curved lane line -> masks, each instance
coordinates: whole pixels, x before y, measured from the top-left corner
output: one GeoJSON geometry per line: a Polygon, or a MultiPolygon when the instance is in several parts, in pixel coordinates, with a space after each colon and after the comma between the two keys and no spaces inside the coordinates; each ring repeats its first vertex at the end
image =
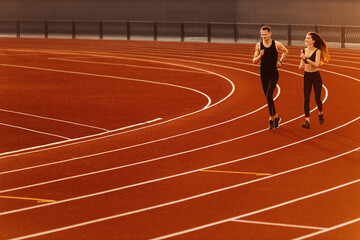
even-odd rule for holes
{"type": "MultiPolygon", "coordinates": [[[[175,72],[179,71],[180,72],[192,73],[201,74],[210,74],[208,73],[207,73],[199,71],[194,71],[186,70],[171,68],[166,68],[154,67],[139,65],[123,64],[115,63],[99,62],[93,61],[77,60],[73,58],[58,58],[50,57],[47,59],[52,60],[70,62],[83,63],[96,64],[105,65],[122,66],[134,68],[152,69],[157,70],[168,71],[175,72]]],[[[89,57],[84,57],[87,58],[91,58],[89,57]]]]}
{"type": "MultiPolygon", "coordinates": [[[[226,100],[233,94],[235,90],[235,86],[231,80],[220,74],[203,69],[188,66],[179,64],[170,64],[172,65],[184,67],[206,72],[210,74],[218,76],[224,79],[230,83],[232,87],[232,91],[224,98],[220,101],[215,104],[209,106],[197,111],[187,114],[152,125],[116,134],[113,134],[98,138],[82,142],[94,141],[96,140],[114,136],[136,131],[155,126],[166,123],[186,117],[192,115],[196,114],[206,109],[214,106],[226,100]]],[[[19,156],[19,155],[31,153],[32,152],[28,152],[22,153],[20,152],[35,150],[34,152],[42,151],[44,150],[57,148],[64,147],[71,145],[82,143],[83,142],[71,143],[67,144],[68,142],[72,142],[80,140],[87,138],[95,137],[101,135],[105,135],[102,133],[100,134],[96,134],[85,137],[77,138],[65,141],[58,142],[54,143],[27,148],[21,149],[15,151],[0,153],[0,159],[15,156],[19,156]],[[35,149],[44,148],[49,146],[49,148],[41,150],[36,151],[35,149]],[[64,144],[56,147],[50,147],[58,144],[64,144]]],[[[164,62],[154,61],[160,63],[168,64],[170,63],[164,62]]],[[[201,64],[205,64],[207,63],[197,62],[201,64]]],[[[245,73],[249,71],[243,70],[245,73]]]]}
{"type": "Polygon", "coordinates": [[[170,86],[171,87],[179,88],[195,92],[199,94],[204,96],[207,100],[208,102],[203,109],[204,109],[208,108],[211,104],[211,99],[209,96],[202,92],[198,90],[178,85],[166,83],[156,82],[147,80],[131,78],[120,77],[108,75],[95,74],[82,72],[70,71],[54,69],[43,68],[37,67],[9,64],[0,64],[0,66],[18,68],[30,69],[35,70],[54,72],[58,72],[68,74],[82,75],[94,77],[109,78],[123,80],[128,81],[141,82],[153,84],[158,85],[170,86]]]}
{"type": "MultiPolygon", "coordinates": [[[[0,175],[11,173],[43,167],[53,165],[59,164],[86,158],[91,157],[102,155],[133,148],[150,144],[158,142],[167,140],[178,137],[183,136],[204,130],[231,122],[247,116],[259,111],[267,106],[266,105],[251,112],[229,120],[213,125],[188,132],[164,138],[143,143],[121,148],[103,152],[93,154],[74,158],[44,164],[18,169],[2,172],[0,172],[0,175]]],[[[159,158],[154,158],[157,160],[162,159],[165,157],[170,157],[191,152],[203,149],[208,147],[216,146],[213,144],[205,147],[194,149],[179,153],[161,157],[159,158]]],[[[150,161],[154,161],[154,159],[150,159],[152,160],[147,160],[133,164],[129,164],[124,166],[120,166],[112,170],[118,169],[124,167],[128,167],[141,164],[147,163],[150,161]]],[[[255,132],[254,134],[251,133],[237,138],[235,140],[257,134],[267,130],[268,129],[264,129],[255,132]]],[[[300,116],[288,121],[279,125],[283,125],[296,120],[302,117],[303,115],[300,116]]],[[[325,92],[325,97],[323,101],[324,103],[328,96],[327,88],[323,85],[325,92]]],[[[280,88],[277,84],[278,92],[274,99],[276,100],[280,94],[280,88]]],[[[288,71],[286,72],[301,76],[300,74],[295,73],[288,71]]],[[[316,110],[316,107],[310,111],[312,112],[316,110]]]]}
{"type": "Polygon", "coordinates": [[[5,112],[21,115],[28,116],[32,117],[37,118],[48,120],[65,123],[73,125],[75,125],[90,128],[99,130],[108,132],[110,130],[103,128],[97,127],[89,125],[77,123],[69,121],[52,118],[35,115],[26,113],[9,110],[4,109],[0,109],[0,111],[5,112]]]}
{"type": "MultiPolygon", "coordinates": [[[[48,166],[77,160],[85,158],[92,157],[124,150],[137,147],[146,145],[174,138],[182,136],[207,129],[225,124],[239,119],[252,114],[262,109],[268,105],[266,105],[254,111],[235,118],[231,119],[230,120],[213,125],[203,128],[198,129],[188,132],[181,134],[176,135],[169,137],[151,141],[126,147],[109,151],[103,152],[98,153],[80,157],[73,158],[55,162],[24,168],[2,172],[0,172],[0,175],[5,174],[17,172],[25,170],[34,169],[40,167],[48,166]]],[[[302,115],[289,121],[280,125],[282,125],[296,120],[302,117],[302,115]]],[[[147,160],[140,162],[136,163],[136,165],[146,163],[153,160],[147,160]]],[[[327,99],[328,92],[325,86],[323,85],[326,92],[325,98],[323,102],[327,99]]],[[[280,95],[280,89],[277,84],[278,92],[275,99],[280,95]]],[[[176,155],[187,153],[195,150],[191,150],[179,153],[176,155]]],[[[268,129],[264,129],[259,131],[255,132],[256,134],[267,130],[268,129]]],[[[300,74],[295,73],[288,71],[286,72],[301,76],[300,74]]],[[[245,137],[253,135],[254,134],[246,134],[245,137]]],[[[200,149],[194,149],[199,150],[208,147],[206,146],[200,149]]],[[[127,167],[134,165],[132,164],[128,164],[127,167]]],[[[310,111],[316,110],[316,107],[310,111]]],[[[174,156],[174,154],[169,156],[167,157],[174,156]]],[[[259,75],[254,73],[252,74],[259,75]]],[[[161,159],[165,157],[161,157],[161,159]]],[[[155,159],[159,160],[158,158],[155,159]]]]}
{"type": "MultiPolygon", "coordinates": [[[[268,105],[265,105],[253,111],[237,117],[217,124],[198,129],[164,138],[159,139],[147,142],[116,149],[111,150],[83,156],[54,162],[24,168],[18,169],[2,172],[0,174],[1,175],[33,169],[41,167],[49,166],[78,160],[86,158],[98,156],[112,153],[129,149],[138,147],[155,143],[191,134],[197,132],[212,128],[218,126],[237,120],[255,113],[266,107],[268,105]]],[[[179,153],[161,157],[160,159],[162,159],[166,157],[170,157],[191,152],[199,150],[206,148],[211,145],[200,148],[194,149],[179,153]]],[[[134,164],[130,164],[123,166],[118,167],[115,169],[126,167],[142,164],[146,163],[154,160],[152,159],[144,161],[134,164]]],[[[280,94],[280,88],[277,84],[278,91],[276,97],[273,99],[277,99],[280,94]]],[[[263,129],[254,133],[256,134],[267,130],[269,129],[263,129]]],[[[250,136],[254,134],[246,134],[245,137],[250,136]]],[[[302,116],[296,118],[290,121],[294,121],[302,116]]],[[[280,125],[286,124],[285,122],[280,125]]],[[[315,107],[311,112],[315,110],[315,107]]],[[[159,160],[157,157],[156,160],[159,160]]]]}
{"type": "Polygon", "coordinates": [[[324,229],[320,231],[316,232],[300,237],[293,239],[294,240],[300,240],[307,239],[311,237],[315,236],[331,231],[347,226],[360,221],[360,218],[358,218],[333,226],[329,228],[324,229]]]}
{"type": "MultiPolygon", "coordinates": [[[[244,183],[235,185],[225,188],[216,190],[202,194],[158,205],[119,214],[101,218],[62,227],[28,235],[15,238],[16,239],[24,239],[46,235],[79,227],[101,222],[110,220],[143,212],[183,202],[204,196],[223,191],[236,188],[242,186],[250,184],[255,182],[259,182],[264,180],[282,175],[302,169],[323,163],[337,158],[351,153],[355,151],[360,148],[357,148],[350,151],[318,162],[300,167],[276,174],[266,177],[254,180],[244,183]]],[[[354,181],[315,193],[295,199],[275,205],[248,213],[240,215],[230,218],[189,229],[153,239],[163,239],[195,231],[216,225],[228,222],[236,219],[245,217],[280,207],[295,202],[299,201],[343,187],[352,184],[360,182],[360,179],[354,181]]],[[[47,206],[52,205],[57,203],[52,203],[41,205],[42,206],[47,206]]],[[[0,216],[4,214],[0,214],[0,216]]]]}
{"type": "Polygon", "coordinates": [[[63,139],[69,140],[71,139],[63,136],[62,136],[54,134],[43,132],[31,129],[18,126],[10,125],[11,124],[0,123],[0,125],[5,126],[10,128],[14,128],[19,129],[25,131],[36,133],[38,134],[50,136],[63,139]]]}
{"type": "MultiPolygon", "coordinates": [[[[271,206],[251,212],[247,213],[234,217],[222,220],[204,225],[189,229],[166,235],[150,239],[153,240],[160,240],[169,238],[177,236],[196,231],[203,229],[232,221],[236,219],[241,218],[247,217],[253,215],[271,210],[284,206],[297,202],[317,196],[323,194],[340,189],[341,188],[354,184],[360,183],[360,179],[356,179],[356,180],[349,182],[330,188],[304,196],[271,206]]],[[[350,221],[349,224],[360,220],[360,218],[350,221]]],[[[51,233],[53,233],[51,229],[48,233],[44,234],[44,232],[39,234],[45,235],[51,233]]],[[[316,234],[309,234],[308,237],[318,235],[316,234]]],[[[320,231],[320,233],[328,231],[327,229],[325,230],[320,231]]],[[[26,235],[25,238],[29,238],[26,235]]],[[[305,239],[303,238],[298,238],[301,239],[305,239]]]]}
{"type": "MultiPolygon", "coordinates": [[[[207,100],[207,104],[201,109],[207,109],[211,104],[211,99],[209,96],[202,92],[195,89],[190,88],[173,84],[165,83],[154,82],[152,81],[139,79],[118,77],[107,75],[93,74],[81,72],[69,71],[60,70],[43,68],[27,66],[20,65],[4,64],[0,64],[0,66],[8,67],[21,68],[36,70],[54,72],[58,72],[68,74],[73,74],[89,76],[96,77],[108,78],[124,80],[129,81],[143,82],[152,84],[168,86],[172,87],[179,88],[195,92],[204,96],[207,100]]],[[[75,140],[69,138],[53,134],[47,133],[42,132],[26,128],[0,123],[2,125],[9,127],[16,128],[27,131],[53,136],[64,139],[69,140],[75,140]]],[[[39,118],[42,118],[51,120],[55,120],[48,118],[36,116],[39,118]]],[[[33,117],[36,115],[24,114],[22,115],[33,116],[33,117]]],[[[57,120],[60,121],[65,122],[67,121],[57,120]]],[[[7,153],[1,153],[5,155],[7,153]]],[[[1,111],[7,111],[5,110],[0,110],[1,111]]],[[[7,112],[11,112],[13,111],[9,111],[7,112]]],[[[109,132],[109,130],[105,131],[109,132]]],[[[17,112],[12,112],[15,113],[17,112]]],[[[79,125],[81,124],[76,124],[79,125]]]]}

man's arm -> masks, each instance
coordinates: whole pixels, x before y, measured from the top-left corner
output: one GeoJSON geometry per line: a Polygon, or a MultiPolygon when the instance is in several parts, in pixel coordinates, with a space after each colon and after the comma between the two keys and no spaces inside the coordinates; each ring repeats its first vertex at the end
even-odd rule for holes
{"type": "Polygon", "coordinates": [[[260,43],[257,43],[255,47],[255,51],[253,61],[254,65],[255,64],[259,63],[264,53],[264,50],[260,51],[260,43]]]}
{"type": "Polygon", "coordinates": [[[277,42],[276,40],[276,47],[278,52],[282,53],[282,55],[280,59],[277,64],[278,67],[281,67],[282,64],[284,59],[285,59],[288,54],[288,50],[281,42],[277,42]]]}

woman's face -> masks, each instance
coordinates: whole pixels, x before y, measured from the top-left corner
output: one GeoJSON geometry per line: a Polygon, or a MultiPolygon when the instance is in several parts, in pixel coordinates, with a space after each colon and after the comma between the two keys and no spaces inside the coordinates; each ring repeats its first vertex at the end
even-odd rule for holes
{"type": "Polygon", "coordinates": [[[314,41],[315,42],[312,37],[312,36],[308,34],[309,35],[306,35],[305,41],[306,45],[311,46],[309,45],[314,45],[314,41]]]}

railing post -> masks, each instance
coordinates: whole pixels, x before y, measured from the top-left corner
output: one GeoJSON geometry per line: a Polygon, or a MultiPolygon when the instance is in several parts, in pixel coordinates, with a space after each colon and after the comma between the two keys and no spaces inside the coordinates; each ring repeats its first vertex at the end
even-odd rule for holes
{"type": "Polygon", "coordinates": [[[319,31],[318,25],[315,25],[315,32],[318,33],[319,31]]]}
{"type": "Polygon", "coordinates": [[[342,26],[341,29],[341,48],[345,48],[345,42],[346,40],[345,36],[346,32],[345,30],[345,26],[342,26]]]}
{"type": "Polygon", "coordinates": [[[99,23],[99,39],[103,39],[104,32],[103,29],[103,23],[101,20],[99,23]]]}
{"type": "Polygon", "coordinates": [[[48,38],[48,21],[45,21],[44,24],[45,39],[46,38],[48,38]]]}
{"type": "Polygon", "coordinates": [[[237,39],[238,34],[237,23],[234,23],[234,41],[236,44],[238,37],[237,39]]]}
{"type": "Polygon", "coordinates": [[[288,35],[287,33],[288,37],[288,46],[291,46],[292,42],[291,34],[292,30],[290,23],[288,26],[288,35]]]}
{"type": "Polygon", "coordinates": [[[183,22],[180,24],[180,30],[181,38],[181,42],[184,42],[185,38],[185,26],[183,22]]]}
{"type": "Polygon", "coordinates": [[[76,24],[74,20],[72,23],[72,39],[75,39],[76,37],[76,24]]]}
{"type": "Polygon", "coordinates": [[[211,42],[211,24],[209,23],[207,23],[207,41],[210,42],[211,42]]]}
{"type": "Polygon", "coordinates": [[[16,34],[17,38],[20,38],[20,20],[17,20],[16,23],[16,34]]]}
{"type": "Polygon", "coordinates": [[[157,41],[158,35],[157,26],[157,22],[154,22],[153,28],[154,30],[154,41],[157,41]]]}
{"type": "Polygon", "coordinates": [[[127,36],[127,40],[130,40],[131,38],[131,33],[130,22],[126,22],[127,36]]]}

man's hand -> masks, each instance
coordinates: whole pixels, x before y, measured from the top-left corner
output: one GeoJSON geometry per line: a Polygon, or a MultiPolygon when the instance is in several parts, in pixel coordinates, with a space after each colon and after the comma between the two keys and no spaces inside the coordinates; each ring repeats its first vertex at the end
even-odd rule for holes
{"type": "Polygon", "coordinates": [[[260,51],[260,53],[261,59],[263,57],[265,49],[264,51],[264,49],[260,51]]]}

